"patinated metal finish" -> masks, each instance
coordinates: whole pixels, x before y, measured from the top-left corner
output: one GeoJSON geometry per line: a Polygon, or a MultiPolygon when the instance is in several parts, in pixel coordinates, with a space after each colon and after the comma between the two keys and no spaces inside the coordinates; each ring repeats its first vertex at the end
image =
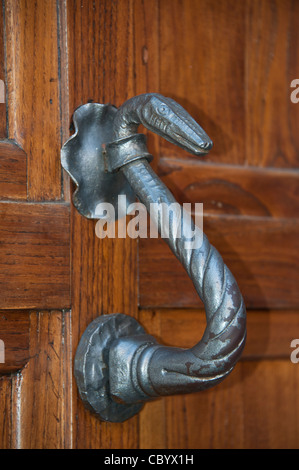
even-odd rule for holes
{"type": "MultiPolygon", "coordinates": [[[[236,281],[217,251],[209,242],[206,236],[191,221],[189,230],[182,230],[180,238],[172,227],[185,223],[183,210],[173,225],[170,225],[169,237],[164,239],[187,271],[205,307],[207,323],[206,329],[200,342],[190,349],[184,349],[168,347],[158,344],[151,336],[132,333],[122,335],[104,346],[105,352],[94,351],[91,359],[81,360],[87,353],[80,344],[76,357],[77,365],[76,374],[79,390],[85,387],[84,393],[94,386],[90,382],[87,386],[83,379],[85,373],[80,364],[91,367],[98,354],[107,359],[105,364],[109,369],[109,379],[106,383],[105,394],[114,401],[128,407],[134,404],[165,395],[187,393],[203,390],[219,383],[232,371],[244,348],[246,335],[246,309],[236,281]],[[195,232],[195,239],[202,241],[196,249],[185,248],[191,231],[195,232]]],[[[104,143],[102,159],[106,159],[109,177],[123,176],[136,195],[149,211],[151,203],[164,203],[168,206],[176,202],[172,194],[153,171],[148,162],[151,158],[145,146],[144,140],[137,132],[139,123],[193,154],[205,155],[212,146],[212,142],[203,130],[182,107],[172,100],[157,94],[147,94],[133,98],[120,107],[110,120],[112,140],[104,143]]],[[[125,418],[114,409],[110,412],[97,412],[102,419],[114,421],[122,421],[139,411],[131,408],[125,418]]],[[[165,221],[157,215],[155,222],[160,232],[165,221]]],[[[83,106],[80,111],[87,114],[86,120],[90,122],[89,109],[83,106]]],[[[80,147],[76,148],[76,137],[72,142],[72,151],[80,153],[80,147]]],[[[69,159],[68,171],[72,175],[72,165],[69,159]]],[[[65,143],[64,152],[69,153],[65,143]]],[[[90,180],[86,174],[86,185],[90,180]]],[[[120,321],[126,321],[124,315],[120,321]]],[[[84,343],[88,343],[85,336],[84,343]]]]}
{"type": "MultiPolygon", "coordinates": [[[[105,202],[113,204],[116,212],[118,208],[118,195],[126,195],[127,205],[135,201],[135,197],[133,192],[126,180],[120,172],[116,175],[111,175],[108,171],[103,153],[103,146],[113,138],[113,132],[112,125],[117,111],[115,107],[96,103],[89,103],[80,107],[74,112],[73,119],[75,128],[75,132],[62,148],[61,153],[61,162],[64,169],[68,172],[75,183],[77,188],[73,195],[73,202],[78,211],[85,217],[90,218],[99,219],[96,209],[99,204],[105,202]]],[[[121,218],[126,212],[126,207],[121,209],[121,213],[116,215],[121,218]]]]}
{"type": "Polygon", "coordinates": [[[109,381],[110,379],[107,365],[109,361],[109,352],[114,341],[124,337],[137,337],[144,345],[154,341],[154,338],[148,337],[142,327],[134,318],[127,315],[119,314],[112,314],[98,317],[88,326],[81,338],[76,353],[74,365],[74,371],[81,399],[89,410],[100,417],[104,421],[117,422],[124,421],[140,411],[143,405],[142,403],[134,403],[130,405],[123,404],[113,398],[110,390],[109,381]]]}

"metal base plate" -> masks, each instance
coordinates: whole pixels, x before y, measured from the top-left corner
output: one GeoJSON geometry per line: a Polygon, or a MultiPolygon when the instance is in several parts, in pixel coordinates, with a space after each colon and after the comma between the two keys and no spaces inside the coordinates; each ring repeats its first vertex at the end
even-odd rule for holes
{"type": "Polygon", "coordinates": [[[145,334],[143,327],[132,317],[122,314],[102,315],[94,320],[87,328],[81,338],[76,353],[74,365],[74,372],[81,399],[87,408],[98,416],[102,420],[112,422],[123,422],[138,413],[143,406],[143,402],[129,405],[118,403],[111,398],[109,387],[109,376],[108,372],[109,358],[109,350],[112,343],[117,339],[121,337],[139,335],[145,334]]]}
{"type": "Polygon", "coordinates": [[[105,218],[105,214],[101,216],[102,211],[96,211],[98,204],[103,203],[110,203],[114,206],[116,218],[120,218],[126,215],[126,210],[129,205],[135,201],[135,196],[130,186],[121,172],[112,174],[107,172],[104,159],[103,150],[103,146],[113,140],[112,125],[117,109],[113,106],[105,104],[93,103],[89,103],[79,107],[74,113],[73,120],[75,127],[75,132],[62,147],[61,154],[61,164],[70,176],[77,186],[73,196],[73,202],[78,211],[85,217],[96,219],[105,218]],[[126,207],[119,207],[118,200],[118,195],[126,195],[126,207]]]}

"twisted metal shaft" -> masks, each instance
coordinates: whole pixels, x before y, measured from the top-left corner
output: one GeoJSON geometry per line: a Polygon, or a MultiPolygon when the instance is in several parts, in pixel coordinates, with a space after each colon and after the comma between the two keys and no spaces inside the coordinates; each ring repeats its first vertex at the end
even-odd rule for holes
{"type": "MultiPolygon", "coordinates": [[[[148,347],[140,358],[138,366],[142,373],[138,374],[140,386],[145,393],[151,396],[168,395],[174,393],[189,393],[208,388],[218,383],[230,373],[240,356],[245,344],[246,330],[246,311],[242,296],[235,280],[216,249],[210,244],[206,236],[194,224],[186,230],[181,230],[179,238],[173,228],[183,224],[183,212],[181,212],[181,220],[176,220],[169,228],[169,236],[165,239],[172,251],[182,264],[193,282],[195,288],[205,307],[207,323],[205,332],[200,342],[190,349],[185,349],[166,347],[161,345],[148,347]],[[186,242],[190,239],[183,234],[189,234],[190,230],[195,231],[195,236],[203,241],[198,248],[186,249],[186,242]]],[[[175,198],[154,172],[147,161],[143,159],[125,165],[121,169],[138,198],[146,207],[149,212],[151,203],[164,203],[169,206],[176,202],[175,198]]],[[[164,222],[162,218],[157,216],[155,222],[161,234],[164,222]]]]}
{"type": "MultiPolygon", "coordinates": [[[[207,324],[202,340],[191,349],[173,348],[155,344],[149,344],[133,357],[132,393],[126,394],[126,400],[131,394],[135,400],[137,395],[147,397],[180,393],[189,393],[207,388],[218,383],[230,373],[240,356],[245,344],[246,330],[246,312],[242,296],[235,280],[216,249],[210,243],[200,228],[196,227],[191,219],[186,231],[184,211],[173,212],[173,219],[168,228],[168,235],[165,239],[172,251],[182,264],[190,277],[198,294],[205,306],[207,324]],[[195,238],[193,247],[188,246],[189,236],[193,231],[195,238]],[[139,390],[136,396],[133,389],[139,390]]],[[[174,101],[157,94],[145,94],[130,99],[117,110],[113,125],[115,141],[106,147],[113,170],[118,169],[123,173],[136,195],[153,217],[158,230],[162,235],[165,222],[161,213],[151,213],[151,203],[162,203],[168,207],[176,203],[175,198],[154,172],[147,162],[148,154],[145,146],[140,144],[140,134],[135,134],[140,123],[161,136],[194,154],[205,155],[212,146],[212,142],[204,131],[182,107],[174,101]]]]}

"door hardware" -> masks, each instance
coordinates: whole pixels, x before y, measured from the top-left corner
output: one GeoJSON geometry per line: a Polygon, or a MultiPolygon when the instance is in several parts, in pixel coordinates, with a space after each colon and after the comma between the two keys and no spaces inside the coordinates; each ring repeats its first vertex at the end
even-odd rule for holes
{"type": "MultiPolygon", "coordinates": [[[[158,343],[155,338],[147,334],[139,323],[132,317],[119,313],[100,316],[89,325],[82,336],[76,353],[74,369],[79,392],[84,404],[102,420],[117,422],[124,421],[139,412],[145,402],[162,396],[190,393],[207,389],[219,383],[232,371],[244,348],[246,335],[246,311],[243,299],[235,279],[217,251],[191,219],[189,230],[178,238],[172,226],[182,226],[184,215],[181,211],[180,218],[170,225],[169,236],[165,240],[190,277],[205,307],[207,324],[203,337],[193,348],[185,349],[165,346],[158,343]],[[201,239],[199,247],[192,249],[185,247],[189,232],[195,233],[195,239],[201,239]]],[[[195,155],[206,155],[212,147],[212,142],[205,132],[181,106],[173,100],[152,92],[132,98],[118,108],[105,104],[89,103],[78,108],[74,114],[75,133],[64,145],[61,152],[62,165],[77,185],[73,198],[74,205],[84,217],[97,218],[96,208],[100,202],[111,202],[117,211],[117,195],[126,195],[127,205],[134,201],[136,196],[146,207],[149,213],[151,203],[163,202],[168,206],[177,202],[172,194],[154,172],[149,163],[153,159],[147,150],[145,136],[137,133],[139,124],[195,155]]],[[[163,226],[163,219],[157,214],[155,222],[161,234],[163,226]]],[[[118,212],[118,218],[126,214],[126,206],[118,212]]]]}

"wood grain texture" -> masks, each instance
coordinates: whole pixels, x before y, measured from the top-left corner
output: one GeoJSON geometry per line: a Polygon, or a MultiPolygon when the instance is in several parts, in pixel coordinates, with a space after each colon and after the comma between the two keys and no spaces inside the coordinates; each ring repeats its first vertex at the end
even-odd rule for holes
{"type": "Polygon", "coordinates": [[[299,45],[298,23],[299,9],[298,2],[290,0],[273,0],[269,1],[247,0],[246,9],[246,57],[247,61],[246,100],[247,115],[246,120],[246,164],[266,167],[298,168],[299,160],[299,137],[296,127],[299,117],[299,106],[292,103],[290,97],[292,89],[289,87],[293,79],[299,77],[299,67],[297,56],[299,45]]]}
{"type": "MultiPolygon", "coordinates": [[[[299,5],[292,0],[277,0],[233,2],[229,0],[189,0],[182,2],[178,0],[166,0],[160,3],[159,13],[160,35],[160,93],[178,100],[205,129],[214,142],[214,148],[204,160],[210,162],[283,168],[298,168],[299,140],[296,125],[299,118],[299,107],[291,103],[291,81],[299,76],[299,68],[296,53],[299,47],[298,21],[299,5]]],[[[161,139],[161,156],[171,155],[172,146],[161,139]]],[[[182,158],[191,158],[187,153],[182,152],[182,158]]],[[[201,157],[192,157],[199,161],[201,157]]]]}
{"type": "MultiPolygon", "coordinates": [[[[59,0],[57,3],[57,18],[59,58],[59,72],[60,78],[59,82],[60,96],[60,106],[61,128],[61,145],[63,145],[69,137],[70,120],[69,107],[69,79],[68,56],[68,30],[67,7],[68,0],[59,0]]],[[[70,191],[70,178],[66,171],[62,170],[62,178],[63,182],[62,186],[63,190],[63,198],[66,202],[70,202],[71,198],[70,191]]]]}
{"type": "MultiPolygon", "coordinates": [[[[205,220],[204,229],[235,275],[249,307],[274,307],[269,311],[249,311],[247,343],[243,358],[229,378],[217,387],[201,394],[171,397],[146,404],[140,415],[122,424],[102,423],[85,410],[78,395],[71,367],[78,342],[87,325],[98,315],[120,312],[139,318],[150,333],[168,344],[187,347],[198,340],[205,325],[203,311],[197,312],[192,307],[202,307],[187,275],[162,241],[141,240],[138,265],[138,243],[132,239],[98,240],[95,235],[95,222],[83,218],[74,209],[62,204],[1,203],[0,248],[1,297],[6,308],[46,308],[50,310],[29,313],[29,359],[20,373],[0,378],[0,448],[79,448],[129,449],[258,448],[298,448],[299,434],[298,366],[290,361],[290,341],[297,336],[298,326],[298,199],[297,172],[291,173],[298,163],[298,106],[290,103],[290,81],[298,75],[298,19],[296,2],[275,0],[234,2],[230,0],[128,0],[99,2],[78,0],[41,1],[6,0],[5,8],[8,108],[8,138],[16,140],[28,157],[28,199],[38,201],[61,200],[60,143],[69,136],[70,118],[76,107],[90,100],[119,105],[132,95],[152,91],[176,98],[202,125],[216,143],[204,166],[183,152],[174,153],[173,146],[149,133],[149,148],[156,158],[154,162],[163,178],[183,203],[205,198],[210,214],[205,220]],[[138,290],[141,306],[153,306],[157,309],[138,312],[138,290]],[[72,312],[52,310],[71,306],[72,312]]],[[[22,182],[8,197],[25,197],[24,172],[22,182]]],[[[63,185],[64,197],[68,202],[74,189],[65,178],[63,185]]],[[[11,161],[6,168],[17,176],[11,161]]],[[[4,312],[5,317],[16,314],[11,310],[4,312]]]]}
{"type": "MultiPolygon", "coordinates": [[[[298,422],[299,404],[297,391],[298,383],[297,365],[290,361],[290,342],[298,328],[298,312],[250,312],[248,316],[248,335],[243,357],[229,377],[216,387],[196,394],[168,397],[146,404],[140,415],[140,447],[147,449],[219,449],[298,448],[299,430],[298,422]],[[245,360],[254,358],[263,360],[245,360]]],[[[199,338],[204,329],[205,323],[203,313],[186,310],[178,310],[173,312],[156,310],[152,312],[143,310],[140,314],[140,319],[144,327],[164,344],[181,347],[191,347],[199,338]]]]}
{"type": "Polygon", "coordinates": [[[27,313],[27,318],[30,323],[29,346],[29,354],[28,361],[23,370],[14,375],[0,377],[0,409],[1,413],[0,440],[0,448],[45,449],[70,448],[72,431],[70,410],[71,406],[71,360],[70,355],[71,347],[69,340],[71,333],[71,319],[70,312],[46,311],[27,313]]]}
{"type": "Polygon", "coordinates": [[[11,406],[12,384],[12,378],[9,376],[0,376],[0,414],[1,418],[0,423],[0,449],[9,449],[11,445],[11,406]]]}
{"type": "Polygon", "coordinates": [[[26,364],[29,359],[29,330],[30,328],[29,311],[4,311],[3,309],[0,313],[0,340],[2,340],[4,344],[4,351],[5,355],[4,359],[4,363],[0,363],[0,375],[7,374],[18,371],[26,364]]]}
{"type": "Polygon", "coordinates": [[[196,203],[203,203],[204,214],[232,215],[265,217],[298,218],[299,212],[299,176],[297,172],[287,170],[261,169],[254,167],[246,167],[230,165],[200,164],[190,161],[180,160],[179,154],[177,158],[160,158],[159,163],[159,174],[165,184],[172,192],[180,204],[185,202],[196,203]]]}
{"type": "Polygon", "coordinates": [[[187,396],[167,397],[165,409],[167,448],[174,449],[297,449],[299,436],[298,421],[298,375],[294,370],[295,365],[288,361],[281,360],[277,361],[247,362],[238,363],[234,371],[221,385],[204,392],[187,396]]]}
{"type": "MultiPolygon", "coordinates": [[[[141,449],[167,449],[167,426],[166,401],[163,399],[158,399],[146,404],[139,414],[140,418],[139,436],[140,446],[141,449]]],[[[155,337],[159,342],[163,343],[165,340],[165,336],[162,330],[163,317],[159,312],[153,311],[145,311],[139,310],[139,321],[148,333],[155,337]]],[[[180,341],[178,338],[178,329],[175,329],[175,334],[171,341],[180,341]]],[[[198,322],[197,324],[197,332],[198,330],[198,322]]],[[[182,343],[178,345],[182,347],[182,343]]]]}
{"type": "Polygon", "coordinates": [[[11,141],[0,141],[0,199],[27,200],[27,158],[25,153],[21,148],[11,141]]]}
{"type": "Polygon", "coordinates": [[[31,2],[24,0],[6,0],[5,6],[6,49],[7,65],[8,119],[8,137],[15,140],[26,152],[28,160],[28,200],[57,200],[61,198],[61,176],[60,153],[61,140],[60,129],[61,125],[60,114],[58,46],[57,27],[57,14],[56,1],[52,0],[46,2],[42,0],[31,2]]]}
{"type": "MultiPolygon", "coordinates": [[[[298,281],[299,224],[298,219],[284,219],[264,217],[215,216],[209,215],[204,217],[203,228],[211,244],[216,247],[236,279],[245,301],[247,308],[297,308],[299,304],[298,281]]],[[[140,274],[140,294],[139,301],[141,307],[198,307],[202,304],[189,277],[163,240],[146,238],[140,240],[139,270],[140,274]]]]}
{"type": "MultiPolygon", "coordinates": [[[[98,239],[95,234],[95,222],[85,219],[77,213],[76,209],[72,208],[72,256],[74,261],[72,271],[72,311],[73,327],[72,334],[74,355],[81,336],[90,322],[100,315],[110,313],[125,313],[137,317],[137,244],[130,239],[98,239]]],[[[84,407],[78,396],[76,384],[74,382],[73,393],[73,415],[77,424],[74,428],[74,448],[136,448],[138,441],[138,416],[124,423],[116,424],[101,422],[88,411],[84,407]]]]}
{"type": "MultiPolygon", "coordinates": [[[[203,165],[201,159],[177,150],[162,139],[160,145],[159,173],[180,202],[203,202],[205,214],[232,215],[236,218],[223,218],[217,227],[212,219],[207,218],[207,233],[211,241],[223,256],[239,282],[249,308],[298,307],[297,268],[298,173],[290,171],[298,166],[298,133],[294,126],[299,117],[299,107],[290,101],[290,82],[299,73],[294,51],[299,49],[298,25],[294,17],[298,7],[291,1],[238,2],[222,1],[165,1],[159,5],[159,31],[160,43],[159,68],[160,92],[176,99],[192,114],[214,140],[214,147],[203,165]],[[242,215],[262,218],[254,220],[236,219],[242,215]],[[270,222],[269,217],[277,219],[270,222]]],[[[198,305],[194,289],[176,260],[163,253],[162,242],[142,240],[140,244],[140,306],[166,307],[198,305]]]]}
{"type": "MultiPolygon", "coordinates": [[[[291,310],[287,311],[283,310],[256,310],[247,312],[247,336],[245,348],[242,354],[242,360],[289,359],[292,349],[289,345],[299,332],[299,317],[298,310],[291,310]]],[[[206,318],[203,310],[185,309],[160,309],[156,310],[141,310],[139,316],[140,321],[148,333],[158,338],[159,341],[166,345],[175,347],[190,348],[199,342],[204,332],[206,325],[206,318]]]]}
{"type": "MultiPolygon", "coordinates": [[[[245,159],[245,102],[244,95],[245,71],[245,2],[237,2],[229,0],[187,0],[183,2],[179,0],[166,0],[160,2],[159,19],[160,41],[160,93],[175,99],[184,107],[205,130],[214,142],[214,150],[204,159],[221,163],[236,163],[243,164],[245,159]]],[[[167,155],[173,149],[172,145],[161,139],[161,156],[167,155]]],[[[181,155],[190,158],[189,154],[182,151],[181,155]]],[[[200,161],[202,157],[191,157],[200,161]]]]}
{"type": "Polygon", "coordinates": [[[38,308],[67,308],[70,304],[70,268],[69,235],[70,226],[69,213],[69,206],[60,204],[37,204],[5,202],[0,204],[0,277],[1,309],[38,308]]]}
{"type": "Polygon", "coordinates": [[[4,32],[3,9],[1,4],[0,13],[0,139],[5,139],[7,136],[7,131],[6,124],[7,126],[6,113],[7,109],[6,104],[6,81],[5,58],[5,47],[4,42],[5,44],[4,32]]]}
{"type": "MultiPolygon", "coordinates": [[[[118,106],[128,98],[136,94],[135,61],[139,61],[138,69],[143,72],[143,83],[147,83],[145,76],[147,72],[141,65],[141,49],[145,40],[137,44],[134,40],[135,25],[139,20],[144,21],[140,15],[145,12],[145,5],[140,9],[134,9],[134,2],[130,0],[122,2],[81,2],[69,1],[67,6],[68,28],[68,45],[70,86],[69,91],[69,111],[71,116],[76,107],[90,100],[102,103],[109,102],[118,106]]],[[[85,219],[72,207],[72,282],[73,353],[74,355],[80,338],[88,324],[97,316],[109,313],[125,313],[135,317],[138,315],[137,300],[137,240],[128,239],[109,239],[99,240],[95,234],[95,222],[85,219]]],[[[74,383],[73,392],[73,422],[77,424],[73,428],[73,447],[78,448],[125,448],[130,449],[138,447],[138,432],[139,418],[135,417],[124,423],[114,424],[101,422],[89,412],[85,410],[74,383]]],[[[143,34],[139,25],[138,38],[143,34]]]]}
{"type": "Polygon", "coordinates": [[[67,448],[71,447],[71,383],[70,379],[71,371],[71,362],[70,353],[71,347],[69,343],[70,333],[70,314],[52,311],[46,312],[32,312],[30,316],[30,360],[25,368],[13,378],[11,431],[12,435],[11,447],[26,449],[46,449],[67,448]]]}
{"type": "MultiPolygon", "coordinates": [[[[160,47],[160,4],[159,0],[134,0],[133,5],[134,37],[134,63],[135,89],[135,95],[152,92],[157,93],[160,88],[160,56],[161,52],[160,47]]],[[[149,150],[152,155],[156,156],[160,155],[160,144],[161,140],[159,136],[149,131],[141,125],[138,130],[147,136],[147,145],[149,150]]],[[[155,158],[151,164],[156,169],[159,159],[155,158]]]]}

